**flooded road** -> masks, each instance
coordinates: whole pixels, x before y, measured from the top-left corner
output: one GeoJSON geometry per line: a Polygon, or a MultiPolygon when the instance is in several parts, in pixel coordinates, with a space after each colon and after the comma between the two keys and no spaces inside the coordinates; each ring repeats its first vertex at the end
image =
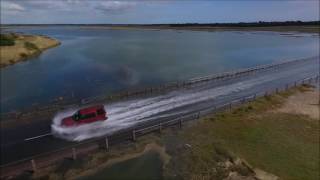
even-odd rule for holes
{"type": "Polygon", "coordinates": [[[99,122],[69,129],[60,127],[59,122],[61,118],[72,113],[76,110],[70,110],[58,113],[54,120],[50,119],[42,121],[47,125],[42,127],[36,124],[20,130],[11,131],[7,130],[2,132],[2,136],[6,139],[2,145],[3,149],[2,154],[2,163],[44,152],[73,143],[64,140],[75,141],[80,141],[91,138],[112,134],[118,131],[144,123],[162,120],[169,120],[190,113],[205,109],[209,107],[221,105],[242,97],[271,90],[278,87],[284,87],[288,84],[292,85],[295,81],[314,76],[318,74],[319,64],[319,57],[315,57],[304,61],[300,61],[297,63],[289,64],[278,69],[259,72],[255,74],[234,78],[227,80],[217,81],[186,89],[182,89],[151,97],[137,99],[105,104],[106,109],[109,113],[109,119],[103,123],[99,122]],[[40,136],[47,133],[52,133],[61,139],[59,139],[50,135],[29,140],[30,138],[40,136]],[[18,137],[14,135],[17,131],[21,132],[18,137]],[[6,144],[6,142],[16,142],[12,144],[6,144]]]}

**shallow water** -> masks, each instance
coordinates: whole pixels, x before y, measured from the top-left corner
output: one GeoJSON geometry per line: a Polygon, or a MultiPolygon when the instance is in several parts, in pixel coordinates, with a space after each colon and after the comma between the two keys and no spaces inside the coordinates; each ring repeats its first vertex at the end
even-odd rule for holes
{"type": "Polygon", "coordinates": [[[31,60],[1,69],[1,112],[28,107],[33,104],[45,104],[61,96],[80,98],[112,93],[121,90],[179,80],[241,68],[280,61],[315,56],[319,54],[319,37],[309,34],[282,35],[281,33],[269,32],[206,32],[163,30],[159,31],[143,30],[118,30],[84,29],[73,27],[45,27],[41,28],[25,28],[13,29],[13,31],[27,33],[48,35],[62,42],[60,46],[49,50],[31,60]]]}

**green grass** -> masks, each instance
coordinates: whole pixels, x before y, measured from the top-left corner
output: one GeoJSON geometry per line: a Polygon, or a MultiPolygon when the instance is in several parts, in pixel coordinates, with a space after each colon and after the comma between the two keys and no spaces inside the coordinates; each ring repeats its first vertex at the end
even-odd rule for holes
{"type": "Polygon", "coordinates": [[[127,179],[136,180],[143,180],[154,179],[154,180],[158,179],[159,180],[163,178],[161,178],[162,168],[162,163],[158,153],[150,151],[138,157],[121,162],[105,168],[99,171],[95,174],[80,178],[78,180],[104,179],[114,179],[123,180],[127,179]]]}
{"type": "Polygon", "coordinates": [[[218,119],[213,128],[213,135],[221,140],[222,144],[231,151],[250,162],[254,167],[258,167],[267,171],[275,174],[285,179],[317,179],[319,167],[319,124],[309,121],[307,117],[285,114],[275,113],[269,113],[253,119],[243,118],[244,119],[235,118],[227,118],[223,120],[218,119]]]}
{"type": "Polygon", "coordinates": [[[304,91],[306,87],[302,87],[277,95],[260,98],[256,101],[240,107],[229,112],[224,112],[211,117],[206,118],[196,125],[191,127],[182,135],[195,147],[193,155],[188,162],[196,172],[207,166],[211,166],[209,161],[215,158],[214,154],[217,154],[217,147],[228,150],[220,151],[228,153],[229,150],[236,156],[245,159],[253,166],[278,176],[282,179],[297,179],[316,180],[319,176],[319,121],[313,120],[307,116],[301,115],[295,115],[270,111],[281,106],[285,99],[297,90],[304,91]]]}
{"type": "Polygon", "coordinates": [[[11,46],[15,45],[15,38],[12,36],[5,34],[0,34],[0,46],[11,46]]]}

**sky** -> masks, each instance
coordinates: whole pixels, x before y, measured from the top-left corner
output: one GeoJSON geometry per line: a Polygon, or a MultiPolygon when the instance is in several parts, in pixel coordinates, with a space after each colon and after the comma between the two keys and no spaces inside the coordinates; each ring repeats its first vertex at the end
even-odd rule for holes
{"type": "Polygon", "coordinates": [[[319,0],[206,0],[115,0],[20,0],[0,0],[1,10],[1,24],[146,24],[169,23],[201,23],[242,22],[265,21],[282,21],[293,20],[310,21],[319,20],[319,0]]]}

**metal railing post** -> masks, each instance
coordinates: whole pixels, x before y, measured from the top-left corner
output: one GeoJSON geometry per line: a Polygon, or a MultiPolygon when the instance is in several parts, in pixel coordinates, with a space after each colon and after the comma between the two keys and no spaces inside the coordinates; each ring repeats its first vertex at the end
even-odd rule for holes
{"type": "Polygon", "coordinates": [[[106,151],[109,151],[109,141],[107,137],[106,136],[105,143],[106,147],[106,151]]]}
{"type": "Polygon", "coordinates": [[[32,169],[34,172],[38,170],[37,169],[36,164],[34,159],[32,159],[31,162],[32,169]]]}
{"type": "Polygon", "coordinates": [[[132,133],[132,140],[135,141],[136,141],[136,137],[135,130],[133,130],[132,133]]]}
{"type": "Polygon", "coordinates": [[[76,150],[75,148],[72,148],[72,159],[75,160],[77,159],[76,150]]]}
{"type": "Polygon", "coordinates": [[[160,123],[159,126],[159,133],[162,133],[162,123],[160,123]]]}

